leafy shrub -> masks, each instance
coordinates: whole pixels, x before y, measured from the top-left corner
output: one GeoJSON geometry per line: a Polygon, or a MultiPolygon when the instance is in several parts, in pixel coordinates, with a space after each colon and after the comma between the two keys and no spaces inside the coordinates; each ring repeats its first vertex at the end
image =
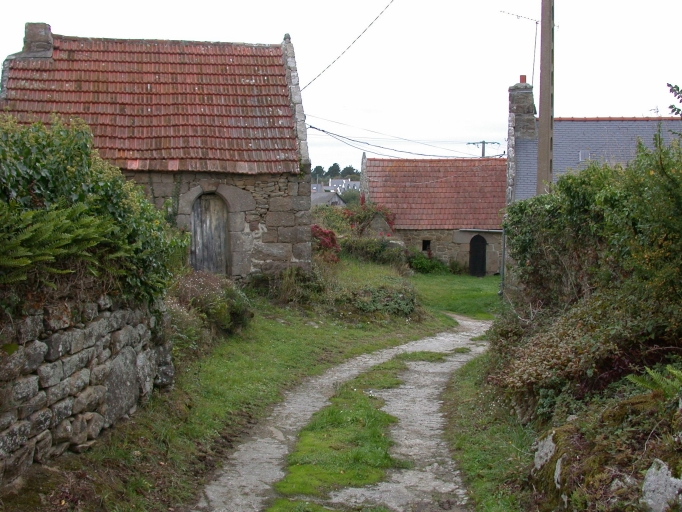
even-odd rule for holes
{"type": "Polygon", "coordinates": [[[411,269],[417,272],[425,274],[434,273],[449,273],[449,267],[444,263],[431,255],[431,253],[426,254],[416,249],[412,249],[408,252],[407,261],[411,269]]]}
{"type": "Polygon", "coordinates": [[[312,225],[311,229],[313,244],[313,250],[318,253],[321,254],[324,260],[330,263],[335,263],[339,261],[338,253],[340,252],[340,248],[337,242],[334,231],[325,229],[317,225],[312,225]]]}
{"type": "Polygon", "coordinates": [[[338,206],[319,205],[312,207],[311,212],[314,223],[326,229],[331,230],[340,235],[348,235],[351,231],[350,223],[347,216],[344,215],[344,209],[338,206]]]}
{"type": "Polygon", "coordinates": [[[568,386],[583,393],[601,389],[624,376],[633,368],[657,363],[679,348],[682,337],[682,170],[682,151],[678,140],[665,147],[659,134],[652,151],[640,144],[636,157],[626,168],[594,165],[579,173],[563,176],[548,194],[509,205],[505,222],[510,256],[518,263],[510,272],[513,280],[508,287],[511,313],[496,322],[491,345],[498,365],[491,378],[516,396],[517,402],[536,400],[568,386]],[[516,322],[510,320],[516,314],[516,322]]]}
{"type": "Polygon", "coordinates": [[[349,189],[339,195],[347,205],[360,205],[360,200],[361,194],[359,190],[353,189],[349,189]]]}
{"type": "Polygon", "coordinates": [[[194,309],[201,313],[210,325],[224,332],[231,333],[245,327],[253,316],[248,298],[227,278],[213,273],[200,271],[201,272],[190,272],[176,279],[170,291],[172,296],[176,299],[178,304],[186,308],[194,309]]]}
{"type": "Polygon", "coordinates": [[[92,134],[83,122],[77,120],[68,125],[55,118],[49,128],[39,123],[22,127],[11,117],[3,115],[0,119],[0,199],[3,205],[0,214],[17,224],[5,227],[4,236],[8,242],[0,247],[0,278],[7,283],[25,280],[49,281],[47,274],[56,270],[68,272],[80,261],[88,262],[90,272],[106,276],[115,282],[121,298],[150,302],[163,295],[171,275],[170,264],[173,255],[186,253],[189,238],[169,229],[162,213],[147,201],[141,189],[125,179],[118,169],[103,161],[92,148],[92,134]],[[21,234],[16,230],[28,222],[31,228],[21,234]]]}
{"type": "Polygon", "coordinates": [[[372,222],[376,217],[380,217],[387,223],[391,230],[394,230],[395,216],[386,206],[374,203],[369,201],[365,202],[360,201],[360,204],[351,205],[343,210],[343,214],[350,225],[351,231],[361,237],[370,226],[372,222]]]}
{"type": "Polygon", "coordinates": [[[302,305],[314,303],[326,289],[326,283],[318,268],[314,265],[312,271],[306,271],[298,267],[290,267],[274,275],[259,274],[250,277],[248,287],[261,295],[269,298],[280,304],[295,304],[302,305]]]}
{"type": "Polygon", "coordinates": [[[410,317],[415,313],[418,307],[418,303],[415,290],[407,287],[396,288],[385,286],[377,287],[365,287],[351,293],[349,297],[346,297],[340,301],[348,301],[353,307],[362,312],[367,313],[380,313],[405,317],[410,317]]]}
{"type": "Polygon", "coordinates": [[[406,264],[405,252],[403,248],[395,245],[389,238],[381,237],[362,237],[352,236],[341,240],[341,248],[344,253],[362,260],[383,264],[388,264],[398,266],[406,264]]]}

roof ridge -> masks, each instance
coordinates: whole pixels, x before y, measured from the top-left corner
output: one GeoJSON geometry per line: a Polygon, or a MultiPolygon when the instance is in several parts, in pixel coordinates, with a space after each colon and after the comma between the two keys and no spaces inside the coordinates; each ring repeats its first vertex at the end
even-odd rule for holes
{"type": "Polygon", "coordinates": [[[682,121],[682,118],[678,117],[633,117],[615,117],[605,116],[603,117],[555,117],[554,121],[573,121],[577,122],[594,121],[682,121]]]}
{"type": "Polygon", "coordinates": [[[132,39],[116,38],[103,38],[59,35],[60,34],[53,34],[54,40],[77,41],[108,42],[135,43],[160,43],[206,45],[235,46],[260,47],[269,48],[280,48],[282,43],[268,43],[270,44],[258,43],[230,42],[220,41],[197,41],[193,40],[165,39],[142,39],[136,38],[132,39]]]}

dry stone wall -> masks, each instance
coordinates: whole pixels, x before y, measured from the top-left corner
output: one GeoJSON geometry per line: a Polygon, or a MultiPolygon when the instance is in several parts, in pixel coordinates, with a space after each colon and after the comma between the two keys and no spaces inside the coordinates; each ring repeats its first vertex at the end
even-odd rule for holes
{"type": "Polygon", "coordinates": [[[29,311],[29,315],[0,331],[1,345],[15,349],[10,355],[0,350],[0,488],[19,477],[33,462],[43,463],[67,450],[79,453],[89,448],[102,431],[136,410],[137,404],[148,399],[154,386],[167,387],[173,385],[174,375],[170,344],[163,344],[157,319],[148,309],[118,308],[106,295],[96,303],[87,303],[77,306],[70,304],[29,311]]]}

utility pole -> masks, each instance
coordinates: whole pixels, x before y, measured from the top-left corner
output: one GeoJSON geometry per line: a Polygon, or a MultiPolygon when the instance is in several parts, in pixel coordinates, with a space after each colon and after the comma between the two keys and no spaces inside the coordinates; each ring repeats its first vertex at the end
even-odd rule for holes
{"type": "Polygon", "coordinates": [[[478,147],[482,147],[482,157],[486,157],[485,152],[486,144],[494,144],[499,145],[499,143],[497,142],[493,142],[482,140],[484,141],[472,142],[467,143],[467,145],[475,145],[478,147]]]}
{"type": "Polygon", "coordinates": [[[537,186],[536,191],[537,195],[547,193],[552,180],[553,147],[554,93],[554,0],[542,0],[541,33],[540,78],[540,113],[537,161],[537,186]]]}

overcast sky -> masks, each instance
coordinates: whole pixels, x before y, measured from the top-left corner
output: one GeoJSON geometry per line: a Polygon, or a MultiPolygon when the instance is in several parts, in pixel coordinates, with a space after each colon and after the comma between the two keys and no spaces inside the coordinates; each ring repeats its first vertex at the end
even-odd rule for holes
{"type": "MultiPolygon", "coordinates": [[[[499,11],[540,19],[540,0],[487,0],[470,3],[456,0],[394,0],[388,9],[338,62],[303,91],[303,104],[310,125],[379,146],[437,156],[480,156],[480,149],[466,143],[484,140],[501,144],[485,148],[488,155],[506,150],[508,88],[526,74],[530,83],[533,73],[535,23],[499,11]],[[418,141],[424,144],[410,143],[393,137],[418,141]]],[[[292,0],[159,2],[122,0],[111,2],[34,0],[3,5],[0,21],[0,58],[21,50],[25,22],[47,22],[55,33],[69,36],[266,43],[280,43],[285,33],[291,34],[303,87],[328,65],[372,22],[391,0],[292,0]]],[[[611,0],[555,0],[555,116],[570,117],[669,115],[668,105],[674,100],[665,83],[682,84],[680,33],[682,0],[650,0],[631,8],[627,2],[611,0]]],[[[308,133],[312,163],[327,168],[334,162],[359,168],[362,152],[309,128],[308,133]]],[[[364,146],[367,150],[394,156],[416,157],[412,155],[364,146]]],[[[535,84],[539,86],[539,70],[536,64],[535,84]]],[[[537,63],[539,59],[540,37],[538,32],[537,63]]]]}

